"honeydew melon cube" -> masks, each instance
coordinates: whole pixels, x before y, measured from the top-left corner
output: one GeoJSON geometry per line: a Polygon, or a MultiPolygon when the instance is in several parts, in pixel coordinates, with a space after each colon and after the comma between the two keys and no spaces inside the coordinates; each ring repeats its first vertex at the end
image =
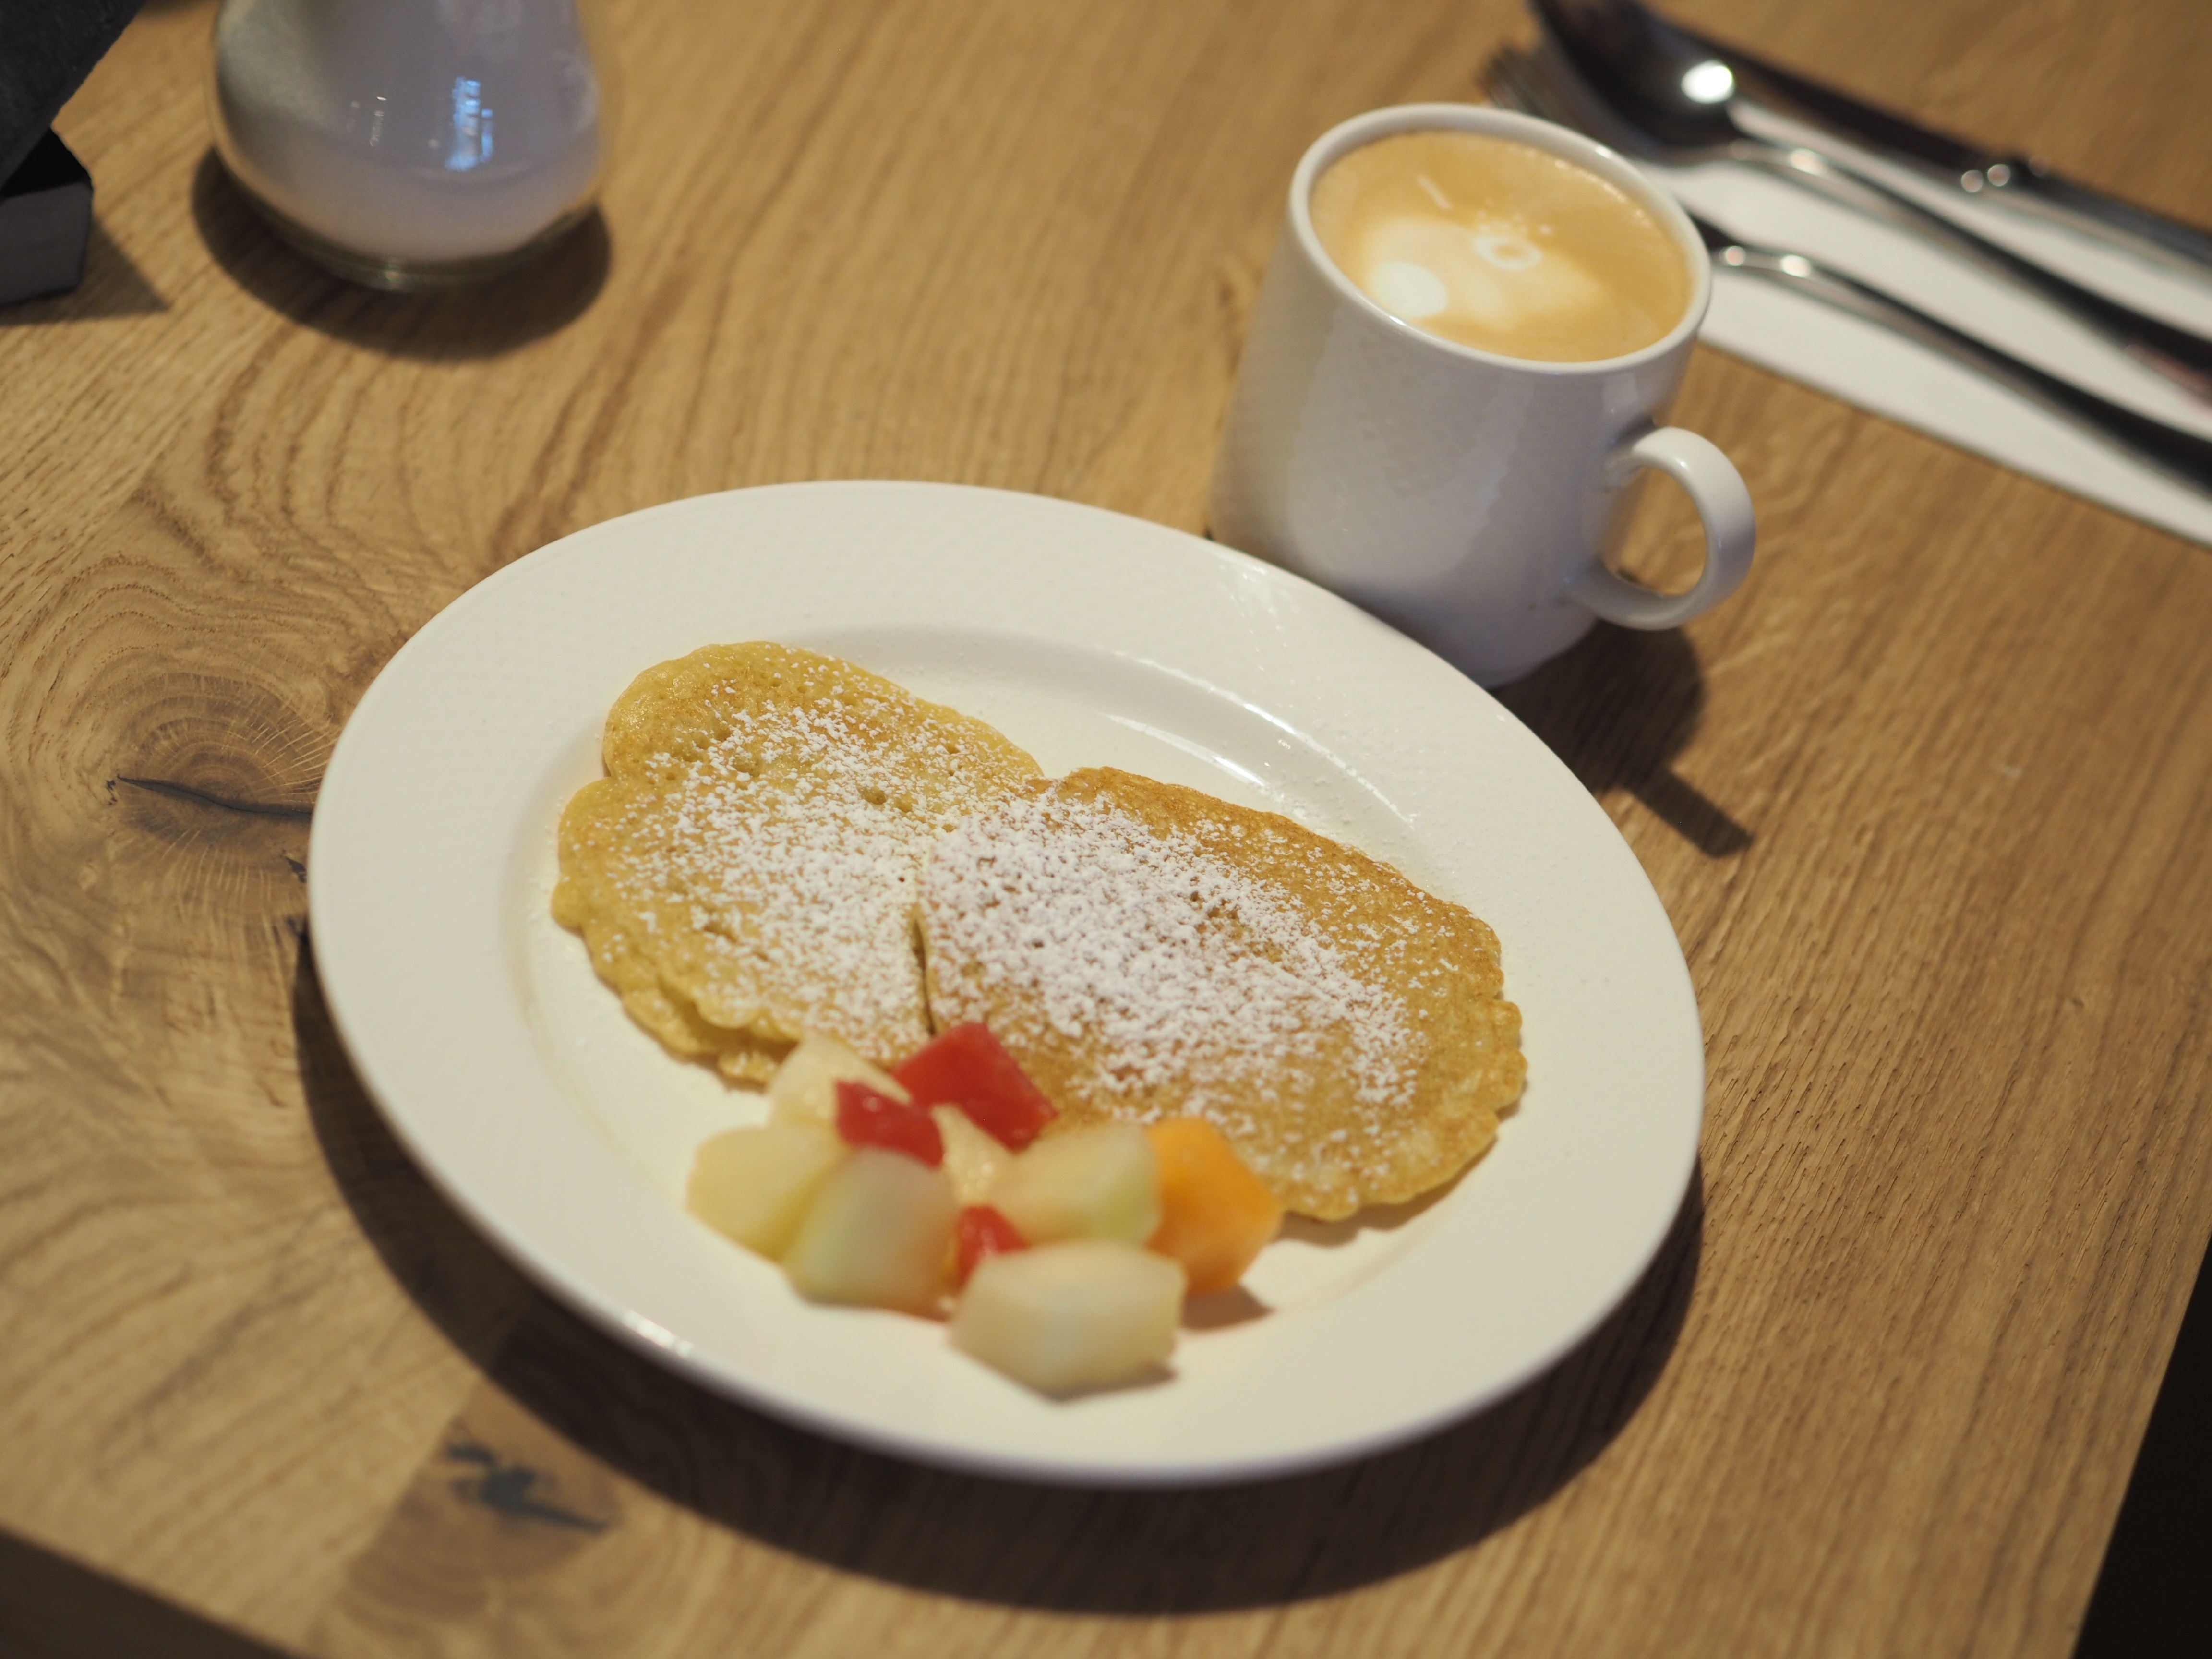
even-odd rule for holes
{"type": "Polygon", "coordinates": [[[845,1080],[859,1082],[902,1103],[911,1103],[910,1093],[887,1073],[872,1064],[840,1041],[821,1034],[809,1034],[793,1048],[769,1079],[767,1090],[772,1122],[817,1122],[835,1126],[837,1113],[836,1083],[845,1080]]]}
{"type": "Polygon", "coordinates": [[[932,1109],[930,1115],[939,1128],[944,1148],[943,1167],[963,1206],[985,1204],[996,1181],[1013,1156],[1006,1146],[978,1126],[958,1107],[942,1105],[932,1109]]]}
{"type": "Polygon", "coordinates": [[[785,1123],[734,1130],[708,1139],[696,1152],[686,1189],[686,1206],[699,1218],[744,1247],[773,1260],[781,1255],[823,1182],[848,1155],[848,1149],[833,1128],[817,1123],[785,1123]]]}
{"type": "Polygon", "coordinates": [[[976,1267],[950,1325],[954,1346],[1038,1391],[1059,1396],[1126,1382],[1164,1362],[1173,1352],[1186,1279],[1180,1264],[1128,1243],[1085,1238],[988,1257],[976,1267]]]}
{"type": "Polygon", "coordinates": [[[1075,1238],[1107,1239],[1139,1246],[1148,1241],[1158,1227],[1162,1215],[1158,1157],[1144,1129],[1131,1124],[1109,1123],[1047,1136],[1010,1161],[987,1197],[1032,1245],[1075,1238]]]}
{"type": "Polygon", "coordinates": [[[933,1310],[943,1289],[959,1203],[945,1175],[901,1153],[864,1147],[853,1150],[822,1183],[782,1258],[793,1286],[811,1300],[925,1312],[933,1310]]]}

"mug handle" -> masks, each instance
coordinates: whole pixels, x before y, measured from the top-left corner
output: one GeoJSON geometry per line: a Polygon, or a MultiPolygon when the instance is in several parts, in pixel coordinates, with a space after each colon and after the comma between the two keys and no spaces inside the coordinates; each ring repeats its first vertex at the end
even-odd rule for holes
{"type": "Polygon", "coordinates": [[[1707,439],[1682,428],[1668,427],[1650,429],[1613,455],[1607,465],[1622,479],[1641,466],[1667,472],[1681,484],[1698,514],[1706,532],[1706,555],[1697,584],[1679,596],[1662,593],[1633,583],[1596,562],[1567,586],[1566,595],[1603,619],[1638,629],[1663,629],[1680,626],[1711,609],[1734,592],[1747,574],[1757,538],[1753,509],[1747,487],[1728,458],[1707,439]]]}

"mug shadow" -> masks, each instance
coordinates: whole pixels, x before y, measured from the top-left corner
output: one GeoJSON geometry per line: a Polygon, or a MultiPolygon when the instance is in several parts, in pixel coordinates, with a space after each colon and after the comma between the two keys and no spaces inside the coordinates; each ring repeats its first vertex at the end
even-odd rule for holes
{"type": "Polygon", "coordinates": [[[1624,789],[1708,857],[1736,857],[1753,844],[1754,834],[1672,770],[1670,763],[1695,733],[1705,707],[1705,686],[1694,647],[1680,629],[1643,632],[1601,623],[1571,649],[1492,694],[1537,735],[1595,795],[1624,789]]]}
{"type": "Polygon", "coordinates": [[[1671,1356],[1690,1307],[1702,1255],[1702,1170],[1694,1175],[1669,1235],[1630,1296],[1551,1370],[1490,1409],[1399,1449],[1312,1474],[1229,1486],[1145,1492],[1043,1486],[951,1473],[872,1453],[784,1425],[686,1382],[604,1334],[530,1287],[445,1203],[392,1138],[342,1053],[305,949],[295,980],[295,1024],[311,1119],[343,1194],[366,1236],[420,1308],[515,1402],[589,1455],[642,1488],[770,1547],[836,1569],[934,1593],[1018,1607],[1136,1614],[1218,1613],[1329,1595],[1413,1571],[1474,1545],[1547,1500],[1599,1456],[1634,1417],[1671,1356]]]}
{"type": "Polygon", "coordinates": [[[196,225],[210,253],[228,276],[261,302],[301,325],[360,347],[394,356],[450,362],[502,355],[556,331],[583,314],[603,289],[611,269],[611,246],[605,222],[598,210],[527,265],[489,282],[434,292],[406,294],[377,291],[328,274],[293,250],[269,228],[210,149],[203,156],[192,180],[191,205],[196,225]]]}

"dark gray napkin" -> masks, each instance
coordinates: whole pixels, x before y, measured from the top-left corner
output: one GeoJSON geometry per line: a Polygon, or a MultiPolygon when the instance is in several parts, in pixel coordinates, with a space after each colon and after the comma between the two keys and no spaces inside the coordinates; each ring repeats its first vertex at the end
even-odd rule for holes
{"type": "Polygon", "coordinates": [[[0,0],[0,182],[8,179],[37,145],[56,115],[139,9],[143,0],[0,0]]]}

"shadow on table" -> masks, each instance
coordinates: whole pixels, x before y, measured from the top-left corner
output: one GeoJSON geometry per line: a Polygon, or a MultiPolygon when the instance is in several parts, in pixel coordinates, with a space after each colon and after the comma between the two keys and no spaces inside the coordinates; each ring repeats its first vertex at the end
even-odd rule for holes
{"type": "Polygon", "coordinates": [[[841,1569],[951,1595],[1029,1607],[1141,1613],[1227,1610],[1328,1595],[1399,1575],[1467,1548],[1546,1500],[1596,1457],[1632,1418],[1660,1374],[1680,1331],[1698,1272],[1704,1226],[1701,1176],[1651,1267],[1627,1301],[1553,1370],[1491,1411],[1401,1449],[1322,1473],[1233,1487],[1162,1492],[1042,1486],[945,1473],[859,1449],[781,1425],[683,1381],[532,1292],[518,1310],[499,1286],[513,1276],[445,1206],[397,1146],[343,1057],[304,952],[295,1012],[310,1110],[334,1174],[367,1235],[417,1302],[511,1398],[586,1453],[639,1485],[773,1547],[841,1569]]]}
{"type": "Polygon", "coordinates": [[[1680,630],[1644,632],[1601,623],[1569,651],[1493,694],[1551,747],[1594,794],[1626,790],[1710,858],[1729,858],[1747,850],[1753,834],[1671,769],[1671,763],[1693,737],[1702,714],[1706,690],[1694,647],[1680,630]]]}
{"type": "Polygon", "coordinates": [[[156,314],[167,311],[169,306],[132,259],[95,217],[88,236],[83,276],[76,289],[0,307],[0,330],[70,322],[156,314]]]}
{"type": "Polygon", "coordinates": [[[2074,1659],[2145,1659],[2212,1652],[2212,1610],[2203,1594],[2208,1540],[2212,1540],[2212,1422],[2208,1422],[2206,1402],[2212,1400],[2212,1255],[2201,1264],[2075,1649],[2074,1659]]]}
{"type": "Polygon", "coordinates": [[[555,332],[586,311],[604,287],[611,265],[611,246],[603,218],[597,210],[540,258],[507,275],[481,284],[432,293],[398,294],[376,291],[331,276],[293,251],[270,229],[210,149],[198,166],[192,185],[192,209],[198,228],[212,256],[230,276],[258,300],[300,325],[358,346],[397,356],[449,361],[497,356],[555,332]]]}
{"type": "Polygon", "coordinates": [[[11,1659],[284,1659],[279,1651],[47,1551],[0,1531],[0,1652],[11,1659]]]}

